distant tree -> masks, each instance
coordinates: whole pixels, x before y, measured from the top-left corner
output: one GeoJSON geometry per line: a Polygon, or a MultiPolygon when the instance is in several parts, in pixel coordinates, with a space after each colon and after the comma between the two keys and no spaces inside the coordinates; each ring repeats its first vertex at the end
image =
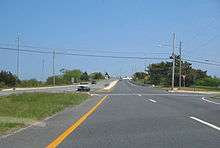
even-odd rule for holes
{"type": "Polygon", "coordinates": [[[82,75],[80,76],[80,80],[85,81],[89,81],[89,74],[88,76],[87,72],[86,72],[82,73],[82,75]]]}
{"type": "Polygon", "coordinates": [[[219,87],[220,85],[220,78],[214,77],[209,76],[209,77],[202,78],[196,81],[196,85],[201,86],[206,86],[215,87],[219,87]]]}
{"type": "Polygon", "coordinates": [[[79,81],[82,74],[82,72],[80,70],[76,69],[74,70],[68,70],[64,71],[63,77],[63,81],[67,84],[71,84],[72,82],[71,81],[73,77],[75,81],[75,82],[79,81]]]}
{"type": "Polygon", "coordinates": [[[0,81],[1,85],[4,85],[8,87],[13,87],[17,84],[15,83],[19,83],[20,80],[14,75],[9,71],[7,71],[1,70],[0,73],[0,81]]]}
{"type": "Polygon", "coordinates": [[[63,73],[67,70],[64,68],[63,68],[58,71],[62,74],[65,74],[63,73]]]}
{"type": "MultiPolygon", "coordinates": [[[[148,67],[148,73],[150,77],[149,78],[150,82],[157,85],[164,85],[169,86],[171,85],[172,73],[172,62],[160,62],[162,63],[150,64],[148,67]]],[[[182,62],[182,75],[185,75],[185,84],[186,86],[190,86],[195,84],[197,80],[202,79],[207,77],[206,71],[203,71],[199,69],[196,69],[192,68],[192,64],[188,62],[184,61],[186,62],[182,62]]],[[[179,82],[179,62],[177,59],[175,65],[176,65],[175,70],[175,85],[177,86],[179,82]]],[[[182,80],[183,82],[183,79],[182,80]]]]}
{"type": "Polygon", "coordinates": [[[90,76],[91,79],[97,79],[95,80],[104,79],[105,78],[101,72],[93,72],[95,73],[91,73],[90,76]]]}
{"type": "Polygon", "coordinates": [[[169,83],[169,79],[171,78],[171,74],[170,69],[171,71],[171,65],[173,64],[166,62],[168,63],[162,62],[161,63],[151,64],[148,66],[148,73],[150,77],[149,78],[150,82],[156,85],[160,84],[163,85],[168,85],[169,83]]]}
{"type": "MultiPolygon", "coordinates": [[[[63,76],[59,75],[55,76],[55,79],[56,85],[61,85],[66,84],[64,80],[63,81],[63,76]]],[[[51,76],[47,78],[46,83],[46,84],[50,85],[53,85],[53,76],[51,76]]]]}
{"type": "Polygon", "coordinates": [[[146,72],[137,72],[133,74],[133,79],[140,79],[138,80],[143,79],[147,79],[148,75],[147,76],[146,72]]]}
{"type": "Polygon", "coordinates": [[[32,79],[28,80],[21,80],[19,84],[16,86],[21,87],[38,87],[43,85],[43,82],[39,81],[35,79],[32,79]]]}

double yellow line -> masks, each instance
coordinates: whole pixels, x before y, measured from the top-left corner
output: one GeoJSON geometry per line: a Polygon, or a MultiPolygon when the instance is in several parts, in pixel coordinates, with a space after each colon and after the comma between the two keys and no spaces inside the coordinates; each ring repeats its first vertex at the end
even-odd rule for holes
{"type": "Polygon", "coordinates": [[[107,95],[105,96],[94,106],[79,119],[74,123],[60,135],[47,146],[47,148],[54,148],[58,146],[66,137],[70,134],[78,127],[97,109],[108,96],[107,95]]]}

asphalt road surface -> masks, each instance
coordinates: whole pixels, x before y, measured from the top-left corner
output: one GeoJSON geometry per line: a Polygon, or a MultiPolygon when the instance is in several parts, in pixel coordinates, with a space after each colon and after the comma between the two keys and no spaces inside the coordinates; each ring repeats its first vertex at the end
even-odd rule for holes
{"type": "Polygon", "coordinates": [[[108,96],[91,116],[88,117],[81,125],[68,135],[59,143],[58,147],[64,148],[68,148],[72,147],[77,148],[132,148],[136,147],[161,148],[220,148],[220,105],[202,100],[203,95],[187,94],[170,94],[161,90],[149,87],[137,86],[128,82],[127,79],[119,82],[118,83],[111,92],[103,94],[97,94],[93,96],[93,99],[89,99],[77,108],[70,111],[66,111],[46,122],[46,128],[38,127],[27,129],[26,130],[0,140],[1,144],[0,147],[45,147],[55,139],[78,119],[79,119],[79,114],[83,115],[86,111],[97,103],[104,94],[108,96]]]}

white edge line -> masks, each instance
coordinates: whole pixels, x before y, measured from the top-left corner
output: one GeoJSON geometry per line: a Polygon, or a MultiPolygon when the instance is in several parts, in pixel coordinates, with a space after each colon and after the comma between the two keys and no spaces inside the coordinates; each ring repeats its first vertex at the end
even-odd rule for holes
{"type": "Polygon", "coordinates": [[[147,99],[150,101],[154,103],[158,102],[152,99],[147,99]]]}
{"type": "Polygon", "coordinates": [[[191,116],[190,118],[204,124],[215,129],[220,131],[220,127],[216,126],[212,124],[202,120],[195,117],[193,117],[191,116]]]}
{"type": "Polygon", "coordinates": [[[203,99],[204,101],[209,102],[215,104],[220,105],[220,103],[215,102],[207,99],[204,98],[206,97],[202,97],[202,101],[203,99]]]}
{"type": "MultiPolygon", "coordinates": [[[[161,94],[154,94],[156,93],[152,94],[144,94],[144,93],[140,95],[145,96],[176,96],[189,97],[193,97],[194,96],[198,97],[202,97],[202,95],[193,95],[179,94],[165,94],[167,93],[161,94]]],[[[104,94],[115,96],[113,95],[139,95],[136,93],[104,93],[101,95],[105,95],[104,94]]]]}

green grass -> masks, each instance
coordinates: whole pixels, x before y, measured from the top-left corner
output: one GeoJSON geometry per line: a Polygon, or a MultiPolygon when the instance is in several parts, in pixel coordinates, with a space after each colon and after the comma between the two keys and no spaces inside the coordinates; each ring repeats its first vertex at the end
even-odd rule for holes
{"type": "Polygon", "coordinates": [[[198,91],[213,91],[218,92],[219,91],[220,93],[220,88],[214,87],[200,86],[196,86],[195,88],[193,87],[182,87],[181,90],[184,90],[195,91],[193,90],[198,91]]]}
{"type": "MultiPolygon", "coordinates": [[[[15,94],[7,96],[1,96],[0,99],[0,118],[3,119],[1,118],[7,119],[8,117],[22,119],[30,119],[34,121],[36,120],[40,120],[44,118],[52,115],[62,110],[66,107],[80,104],[83,101],[88,98],[88,95],[84,94],[62,93],[24,93],[22,94],[15,94]]],[[[18,123],[8,122],[4,120],[0,120],[0,132],[4,132],[9,130],[7,129],[15,128],[19,127],[23,125],[23,123],[18,123]]]]}
{"type": "Polygon", "coordinates": [[[0,134],[3,133],[5,133],[11,130],[19,128],[24,126],[24,124],[18,123],[0,123],[0,134]]]}

